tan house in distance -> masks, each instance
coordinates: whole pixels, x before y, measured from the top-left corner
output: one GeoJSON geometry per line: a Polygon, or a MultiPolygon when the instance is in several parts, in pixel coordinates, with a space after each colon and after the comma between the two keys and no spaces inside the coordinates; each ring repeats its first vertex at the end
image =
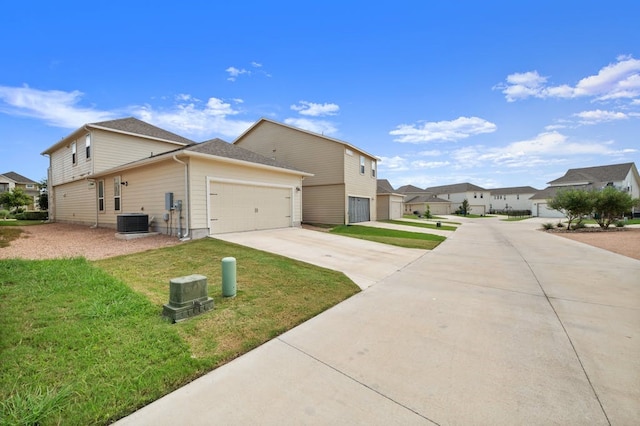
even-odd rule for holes
{"type": "Polygon", "coordinates": [[[346,142],[262,118],[235,140],[234,145],[253,151],[261,155],[313,174],[312,178],[306,176],[303,182],[302,216],[304,222],[311,223],[344,224],[376,220],[377,162],[376,157],[346,142]]]}
{"type": "Polygon", "coordinates": [[[134,118],[121,119],[85,125],[42,153],[50,157],[49,182],[50,220],[55,221],[116,228],[128,217],[147,216],[151,230],[185,238],[198,238],[220,233],[297,226],[301,223],[301,191],[302,179],[311,175],[218,139],[197,143],[134,118]]]}
{"type": "Polygon", "coordinates": [[[403,204],[404,198],[403,194],[397,193],[393,188],[387,179],[377,179],[377,198],[376,202],[377,208],[377,220],[399,219],[403,217],[403,204]]]}
{"type": "Polygon", "coordinates": [[[13,190],[13,189],[18,188],[22,189],[26,195],[30,196],[34,201],[28,205],[24,207],[28,210],[39,210],[38,202],[39,190],[38,183],[26,177],[12,171],[0,174],[0,193],[13,190]]]}

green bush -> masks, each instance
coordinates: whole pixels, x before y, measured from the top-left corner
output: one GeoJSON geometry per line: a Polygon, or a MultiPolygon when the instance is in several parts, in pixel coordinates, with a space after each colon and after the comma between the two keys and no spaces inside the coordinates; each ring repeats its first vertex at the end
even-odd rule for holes
{"type": "Polygon", "coordinates": [[[10,214],[11,213],[7,210],[0,210],[0,219],[5,219],[9,218],[10,214]]]}
{"type": "Polygon", "coordinates": [[[616,227],[621,228],[625,226],[625,222],[621,220],[617,221],[616,220],[615,225],[616,227]]]}
{"type": "Polygon", "coordinates": [[[17,220],[26,220],[26,214],[22,212],[20,212],[13,215],[13,218],[17,220]]]}
{"type": "Polygon", "coordinates": [[[562,222],[558,222],[556,226],[559,228],[563,228],[565,226],[562,222]]]}
{"type": "Polygon", "coordinates": [[[542,226],[544,230],[550,230],[554,228],[556,226],[552,223],[544,223],[542,226]]]}
{"type": "Polygon", "coordinates": [[[25,216],[27,221],[28,220],[39,220],[43,221],[48,219],[48,212],[46,211],[30,211],[23,213],[25,216]]]}
{"type": "Polygon", "coordinates": [[[586,228],[586,227],[585,223],[581,222],[574,223],[576,224],[571,225],[571,229],[574,230],[579,229],[586,228]]]}

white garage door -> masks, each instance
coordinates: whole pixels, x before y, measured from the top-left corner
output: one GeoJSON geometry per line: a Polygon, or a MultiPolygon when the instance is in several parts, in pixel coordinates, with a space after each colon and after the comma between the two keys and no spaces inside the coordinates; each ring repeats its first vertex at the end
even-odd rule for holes
{"type": "Polygon", "coordinates": [[[234,183],[210,182],[209,189],[209,217],[211,234],[279,228],[291,226],[292,207],[291,188],[275,187],[234,183]]]}
{"type": "Polygon", "coordinates": [[[559,211],[548,208],[548,207],[547,203],[538,203],[536,208],[536,212],[538,217],[547,218],[563,218],[565,217],[563,213],[559,212],[559,211]]]}

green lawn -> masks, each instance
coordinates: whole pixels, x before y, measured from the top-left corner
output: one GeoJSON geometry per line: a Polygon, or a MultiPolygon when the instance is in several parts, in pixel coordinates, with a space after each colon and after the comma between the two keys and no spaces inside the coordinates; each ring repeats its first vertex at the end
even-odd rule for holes
{"type": "Polygon", "coordinates": [[[380,222],[402,225],[411,226],[423,228],[434,229],[445,230],[450,231],[454,231],[458,228],[455,226],[442,225],[439,227],[433,222],[414,222],[394,220],[383,220],[380,222]]]}
{"type": "Polygon", "coordinates": [[[279,256],[212,239],[203,239],[171,247],[93,262],[81,258],[43,261],[0,260],[0,298],[3,308],[0,324],[2,335],[0,342],[0,424],[107,424],[126,415],[312,317],[358,292],[358,287],[342,274],[279,256]],[[208,276],[209,294],[215,301],[215,310],[177,324],[171,324],[161,318],[162,304],[168,303],[169,279],[195,273],[208,276]],[[237,258],[237,297],[228,299],[221,297],[220,259],[228,256],[237,258]]]}
{"type": "Polygon", "coordinates": [[[342,225],[333,228],[330,232],[356,238],[404,247],[430,250],[434,248],[447,238],[430,234],[394,230],[356,225],[342,225]]]}

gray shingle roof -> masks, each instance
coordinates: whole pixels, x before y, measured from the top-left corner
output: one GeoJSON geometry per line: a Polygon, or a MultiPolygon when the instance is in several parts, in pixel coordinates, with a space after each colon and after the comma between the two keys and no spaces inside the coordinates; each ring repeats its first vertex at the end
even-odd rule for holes
{"type": "Polygon", "coordinates": [[[537,189],[530,186],[522,186],[520,187],[498,188],[492,189],[488,189],[492,195],[498,195],[519,194],[536,193],[541,191],[537,189]]]}
{"type": "Polygon", "coordinates": [[[298,170],[290,166],[272,159],[268,158],[236,145],[224,141],[218,138],[189,146],[183,149],[190,151],[249,162],[293,170],[298,170]]]}
{"type": "Polygon", "coordinates": [[[388,194],[396,192],[393,188],[389,181],[386,179],[377,179],[377,193],[386,194],[388,194]]]}
{"type": "Polygon", "coordinates": [[[132,117],[126,118],[87,124],[90,127],[99,127],[136,134],[179,143],[187,145],[191,145],[195,143],[194,141],[188,139],[168,131],[132,117]]]}
{"type": "Polygon", "coordinates": [[[561,177],[547,183],[553,186],[559,186],[583,183],[586,182],[591,183],[620,181],[625,179],[634,163],[624,163],[622,164],[570,169],[561,177]]]}
{"type": "Polygon", "coordinates": [[[10,172],[2,173],[1,175],[6,177],[18,183],[23,184],[27,183],[30,184],[36,184],[38,183],[26,177],[12,171],[10,172]]]}
{"type": "Polygon", "coordinates": [[[535,193],[529,200],[545,200],[554,198],[559,191],[573,189],[586,190],[588,191],[596,188],[593,185],[589,184],[586,185],[578,185],[556,186],[551,186],[544,189],[535,193]]]}
{"type": "Polygon", "coordinates": [[[404,202],[409,204],[424,203],[450,203],[450,201],[439,198],[435,195],[430,193],[423,195],[406,195],[404,201],[404,202]]]}
{"type": "Polygon", "coordinates": [[[397,189],[396,192],[403,194],[408,194],[423,193],[427,192],[423,189],[419,188],[412,185],[404,185],[397,189]]]}
{"type": "Polygon", "coordinates": [[[426,188],[426,191],[437,193],[458,193],[472,191],[485,191],[487,190],[476,185],[469,183],[458,183],[460,184],[455,184],[439,186],[426,188]]]}

